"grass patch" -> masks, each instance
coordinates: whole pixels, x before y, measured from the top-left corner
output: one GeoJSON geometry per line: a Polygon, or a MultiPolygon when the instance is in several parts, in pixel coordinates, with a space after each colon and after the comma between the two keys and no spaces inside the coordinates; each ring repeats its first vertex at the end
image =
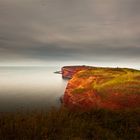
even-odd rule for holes
{"type": "Polygon", "coordinates": [[[139,140],[140,136],[140,109],[120,111],[111,111],[99,109],[88,111],[90,112],[72,112],[64,108],[58,109],[58,110],[54,108],[47,112],[42,112],[36,111],[38,112],[18,113],[5,113],[0,115],[0,136],[1,140],[58,140],[56,139],[65,140],[93,140],[91,139],[98,140],[129,140],[127,139],[139,140]]]}
{"type": "MultiPolygon", "coordinates": [[[[102,94],[106,94],[105,91],[109,92],[108,91],[108,89],[110,90],[117,89],[117,92],[121,91],[127,94],[135,93],[139,94],[140,92],[140,82],[139,80],[140,76],[140,72],[139,70],[124,68],[101,68],[97,67],[99,68],[95,68],[88,70],[81,71],[76,75],[79,79],[82,78],[87,79],[93,76],[96,77],[91,84],[90,88],[93,89],[102,94]]],[[[81,89],[77,89],[77,92],[80,92],[81,89]]]]}
{"type": "Polygon", "coordinates": [[[72,91],[72,93],[76,94],[83,93],[85,90],[85,88],[79,87],[81,88],[77,88],[72,91]]]}

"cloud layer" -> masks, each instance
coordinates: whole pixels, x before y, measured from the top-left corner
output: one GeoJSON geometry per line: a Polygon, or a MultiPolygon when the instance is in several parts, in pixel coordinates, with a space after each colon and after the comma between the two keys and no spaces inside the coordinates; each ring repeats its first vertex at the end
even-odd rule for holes
{"type": "Polygon", "coordinates": [[[90,61],[103,62],[107,62],[122,61],[128,63],[128,62],[133,63],[140,64],[140,54],[139,56],[140,48],[140,17],[139,19],[140,11],[140,0],[11,0],[1,0],[0,9],[0,20],[1,18],[0,27],[1,32],[0,37],[0,64],[9,63],[24,63],[28,62],[29,64],[33,62],[42,64],[50,62],[56,63],[66,61],[90,61]]]}

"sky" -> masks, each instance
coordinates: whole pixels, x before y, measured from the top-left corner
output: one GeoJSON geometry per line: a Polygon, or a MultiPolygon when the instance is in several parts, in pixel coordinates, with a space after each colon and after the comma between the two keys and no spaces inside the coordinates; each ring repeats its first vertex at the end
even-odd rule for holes
{"type": "Polygon", "coordinates": [[[135,67],[139,68],[140,64],[140,0],[0,0],[0,65],[47,65],[45,66],[54,65],[73,65],[77,64],[106,66],[123,67],[135,67]]]}

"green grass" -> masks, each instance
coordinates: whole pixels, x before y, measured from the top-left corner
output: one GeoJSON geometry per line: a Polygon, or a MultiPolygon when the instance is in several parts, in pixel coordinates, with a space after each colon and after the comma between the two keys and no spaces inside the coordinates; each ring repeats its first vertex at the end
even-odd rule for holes
{"type": "Polygon", "coordinates": [[[131,140],[139,140],[140,136],[140,109],[120,111],[110,111],[101,109],[97,109],[86,112],[74,112],[70,111],[65,108],[58,109],[52,108],[50,111],[46,112],[37,111],[33,112],[11,113],[0,113],[0,139],[3,140],[94,140],[131,140]]]}
{"type": "Polygon", "coordinates": [[[80,78],[86,79],[85,80],[85,81],[90,77],[95,76],[96,78],[96,80],[93,80],[93,81],[90,88],[95,90],[100,93],[102,93],[106,91],[111,88],[113,89],[117,89],[119,93],[119,89],[122,92],[126,93],[127,92],[128,94],[135,93],[139,94],[140,92],[140,72],[139,70],[124,68],[103,68],[97,67],[99,68],[95,68],[81,71],[76,74],[78,75],[74,75],[79,79],[80,82],[80,78]],[[137,91],[135,92],[131,92],[130,88],[131,86],[131,89],[137,89],[137,91]]]}
{"type": "Polygon", "coordinates": [[[72,91],[72,93],[76,94],[81,93],[83,93],[86,89],[81,87],[79,88],[77,88],[72,91]]]}

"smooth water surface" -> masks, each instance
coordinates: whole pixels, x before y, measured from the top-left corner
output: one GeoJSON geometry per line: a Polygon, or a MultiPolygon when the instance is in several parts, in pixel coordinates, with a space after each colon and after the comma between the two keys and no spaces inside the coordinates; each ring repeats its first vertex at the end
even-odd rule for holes
{"type": "Polygon", "coordinates": [[[51,107],[52,106],[59,107],[60,105],[60,98],[64,93],[67,82],[63,80],[60,74],[55,74],[54,71],[56,71],[60,69],[61,68],[55,67],[0,67],[0,112],[7,111],[25,110],[36,109],[46,109],[51,107]]]}

